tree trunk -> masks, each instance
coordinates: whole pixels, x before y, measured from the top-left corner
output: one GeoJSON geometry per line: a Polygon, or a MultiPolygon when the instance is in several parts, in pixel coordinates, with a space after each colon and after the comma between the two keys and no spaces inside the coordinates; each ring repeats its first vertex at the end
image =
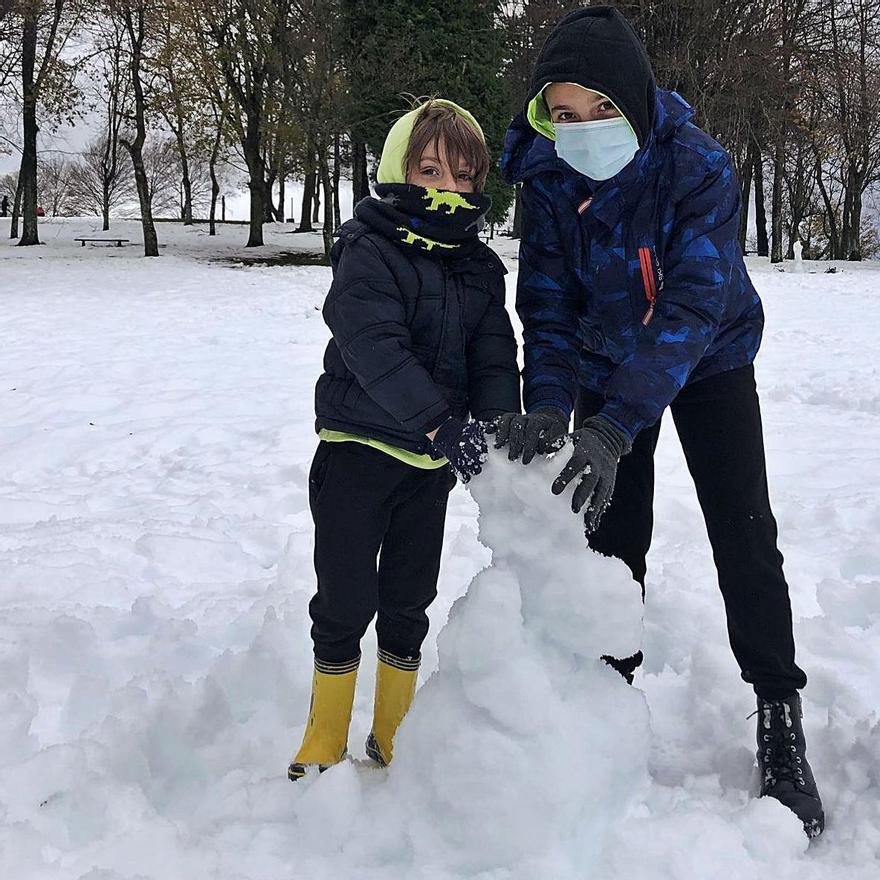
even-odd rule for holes
{"type": "Polygon", "coordinates": [[[248,185],[250,194],[249,235],[246,247],[260,247],[264,245],[263,232],[263,225],[265,217],[265,203],[266,187],[263,178],[264,170],[261,157],[257,154],[249,159],[248,166],[250,174],[248,185]]]}
{"type": "Polygon", "coordinates": [[[143,148],[146,138],[145,113],[145,98],[141,76],[142,51],[145,34],[145,16],[143,7],[134,8],[126,7],[124,11],[125,25],[128,32],[131,49],[129,68],[135,104],[136,137],[132,140],[121,140],[131,156],[140,206],[145,257],[158,257],[158,243],[155,225],[153,221],[148,179],[143,161],[143,148]]]}
{"type": "Polygon", "coordinates": [[[741,200],[738,237],[741,248],[745,254],[748,225],[748,219],[754,164],[753,145],[750,141],[747,151],[747,156],[744,165],[741,178],[741,200]]]}
{"type": "Polygon", "coordinates": [[[184,196],[183,211],[183,225],[193,225],[192,185],[189,168],[188,158],[185,146],[181,138],[178,145],[181,161],[182,183],[184,196]]]}
{"type": "Polygon", "coordinates": [[[141,214],[145,257],[159,256],[157,236],[153,220],[148,178],[143,160],[142,147],[136,141],[125,144],[130,154],[132,161],[141,214]]]}
{"type": "Polygon", "coordinates": [[[821,157],[814,144],[815,165],[814,166],[816,183],[822,197],[825,213],[825,219],[827,226],[829,246],[828,253],[828,258],[833,260],[839,257],[839,237],[836,214],[823,177],[823,170],[821,157]]]}
{"type": "Polygon", "coordinates": [[[312,220],[312,205],[314,197],[315,180],[314,165],[314,157],[310,150],[306,157],[304,180],[304,185],[301,210],[301,219],[298,228],[298,232],[309,232],[313,231],[312,220]]]}
{"type": "MultiPolygon", "coordinates": [[[[176,103],[176,112],[173,119],[166,113],[165,118],[174,135],[181,166],[181,219],[184,225],[193,225],[192,186],[187,149],[184,137],[184,124],[182,108],[176,103]]],[[[171,80],[172,90],[176,89],[175,79],[172,74],[171,80]]]]}
{"type": "Polygon", "coordinates": [[[797,147],[797,158],[788,188],[790,214],[787,232],[788,244],[786,255],[786,259],[794,259],[795,255],[794,245],[799,239],[805,250],[805,243],[803,239],[804,232],[801,228],[805,216],[810,207],[812,199],[812,193],[807,181],[809,174],[806,151],[803,142],[798,142],[797,147]]]}
{"type": "MultiPolygon", "coordinates": [[[[272,169],[266,177],[264,187],[264,196],[263,200],[264,214],[264,223],[271,223],[276,220],[274,200],[273,199],[273,191],[277,172],[272,169]]],[[[265,169],[266,165],[264,158],[263,163],[265,169]]]]}
{"type": "Polygon", "coordinates": [[[321,156],[319,160],[320,175],[322,187],[324,191],[324,212],[322,232],[323,243],[325,255],[329,257],[330,251],[333,245],[333,205],[334,199],[330,179],[330,175],[327,161],[325,156],[321,156]]]}
{"type": "Polygon", "coordinates": [[[521,185],[517,184],[515,188],[514,199],[514,210],[511,237],[515,239],[520,239],[522,234],[522,221],[521,198],[521,185]]]}
{"type": "Polygon", "coordinates": [[[266,211],[265,201],[266,197],[266,171],[262,148],[262,118],[258,109],[247,113],[247,121],[243,145],[243,150],[249,173],[248,185],[250,196],[249,235],[246,247],[260,247],[264,244],[263,227],[266,211]]]}
{"type": "Polygon", "coordinates": [[[278,206],[275,211],[276,219],[280,222],[285,222],[286,177],[283,173],[282,173],[279,179],[279,189],[278,206]]]}
{"type": "Polygon", "coordinates": [[[852,178],[851,169],[848,169],[844,192],[844,197],[842,209],[842,215],[840,235],[840,248],[839,257],[846,258],[849,252],[851,243],[851,225],[852,203],[852,178]]]}
{"type": "Polygon", "coordinates": [[[847,251],[847,259],[850,261],[862,261],[861,242],[861,225],[862,205],[861,182],[859,181],[858,186],[854,189],[851,208],[850,233],[850,242],[847,251]]]}
{"type": "Polygon", "coordinates": [[[341,169],[340,152],[340,136],[337,132],[334,137],[334,150],[332,180],[333,224],[333,230],[338,229],[341,224],[341,210],[339,198],[341,169]]]}
{"type": "Polygon", "coordinates": [[[858,169],[851,159],[848,166],[845,188],[842,225],[840,233],[839,257],[854,261],[861,261],[861,246],[860,242],[863,181],[858,169]]]}
{"type": "MultiPolygon", "coordinates": [[[[318,164],[314,171],[314,176],[315,180],[313,190],[314,193],[312,207],[312,223],[316,224],[320,221],[321,211],[322,190],[320,172],[320,167],[323,160],[319,159],[318,164]]],[[[326,192],[322,194],[326,200],[326,192]]]]}
{"type": "Polygon", "coordinates": [[[767,233],[763,171],[763,158],[759,149],[755,154],[754,172],[755,213],[756,217],[756,239],[757,255],[762,256],[769,256],[769,250],[767,233]]]}
{"type": "Polygon", "coordinates": [[[211,195],[209,225],[209,236],[216,236],[216,213],[218,197],[220,192],[220,187],[216,172],[216,168],[223,134],[223,110],[226,102],[221,105],[221,109],[217,123],[217,129],[215,134],[209,159],[209,171],[211,182],[211,195]]]}
{"type": "Polygon", "coordinates": [[[178,88],[173,63],[169,67],[169,80],[174,103],[174,123],[168,120],[175,136],[176,142],[181,164],[182,184],[183,193],[182,220],[184,225],[193,225],[192,194],[192,185],[189,166],[187,146],[185,140],[185,115],[178,88]]]}
{"type": "Polygon", "coordinates": [[[353,140],[351,145],[352,157],[352,172],[353,204],[357,204],[358,201],[369,196],[369,184],[367,164],[367,156],[366,145],[361,142],[353,140]]]}
{"type": "MultiPolygon", "coordinates": [[[[111,93],[108,106],[108,116],[109,122],[100,164],[101,186],[101,203],[102,231],[110,231],[110,215],[112,194],[114,183],[118,184],[119,164],[118,148],[119,144],[119,128],[121,124],[121,119],[116,110],[116,96],[111,93]]],[[[117,75],[121,78],[124,74],[120,69],[117,75]]],[[[118,64],[118,54],[115,58],[114,64],[118,64]]],[[[117,51],[122,51],[120,45],[117,51]]]]}
{"type": "MultiPolygon", "coordinates": [[[[781,130],[777,137],[774,152],[772,197],[771,204],[771,246],[770,260],[771,264],[783,262],[783,215],[782,195],[783,185],[783,167],[785,156],[785,132],[781,130]]],[[[780,121],[783,129],[785,124],[780,121]]]]}
{"type": "Polygon", "coordinates": [[[22,35],[22,51],[21,62],[22,66],[23,108],[23,147],[19,178],[23,201],[22,218],[22,235],[18,244],[22,246],[39,245],[37,214],[37,148],[36,93],[34,75],[36,59],[37,35],[37,4],[29,3],[24,5],[24,17],[22,35]]]}
{"type": "Polygon", "coordinates": [[[16,191],[13,204],[13,210],[11,220],[10,235],[10,239],[14,239],[18,237],[19,220],[21,211],[22,193],[23,187],[20,175],[17,182],[16,191]]]}
{"type": "Polygon", "coordinates": [[[102,231],[109,231],[110,227],[110,181],[105,175],[102,179],[102,199],[101,203],[102,225],[102,231]]]}
{"type": "Polygon", "coordinates": [[[211,181],[211,195],[209,219],[209,236],[216,236],[216,216],[217,202],[220,189],[216,174],[216,163],[214,158],[212,157],[209,164],[209,170],[211,181]]]}

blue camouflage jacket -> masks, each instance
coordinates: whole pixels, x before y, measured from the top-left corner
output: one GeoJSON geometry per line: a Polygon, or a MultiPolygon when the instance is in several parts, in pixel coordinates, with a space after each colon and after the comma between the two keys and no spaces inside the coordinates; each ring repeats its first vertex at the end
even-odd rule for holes
{"type": "Polygon", "coordinates": [[[763,307],[747,273],[737,238],[741,193],[726,150],[690,121],[694,111],[677,93],[658,89],[654,130],[631,162],[613,179],[599,183],[589,180],[556,156],[554,143],[536,132],[521,115],[513,122],[506,137],[501,171],[509,182],[522,182],[521,201],[523,221],[516,306],[524,327],[524,401],[527,412],[550,405],[571,414],[579,383],[607,398],[601,414],[633,438],[645,427],[653,424],[686,384],[754,361],[763,330],[763,307]]]}

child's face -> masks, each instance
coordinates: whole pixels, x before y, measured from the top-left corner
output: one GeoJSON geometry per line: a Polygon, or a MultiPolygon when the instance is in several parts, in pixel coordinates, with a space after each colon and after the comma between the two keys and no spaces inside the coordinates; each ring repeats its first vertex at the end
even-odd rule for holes
{"type": "Polygon", "coordinates": [[[407,175],[406,183],[443,190],[462,192],[474,192],[474,184],[472,170],[464,164],[455,169],[451,169],[446,154],[445,143],[442,136],[439,141],[439,154],[433,142],[429,143],[422,154],[418,162],[407,175]]]}
{"type": "Polygon", "coordinates": [[[611,101],[594,91],[569,83],[553,83],[544,90],[544,97],[553,123],[559,124],[571,122],[587,122],[619,117],[620,113],[611,101]]]}

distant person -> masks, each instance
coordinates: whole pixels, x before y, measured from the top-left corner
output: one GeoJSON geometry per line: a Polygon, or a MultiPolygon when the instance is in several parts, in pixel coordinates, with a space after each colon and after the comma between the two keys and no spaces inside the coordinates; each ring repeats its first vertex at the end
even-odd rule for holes
{"type": "Polygon", "coordinates": [[[9,200],[8,195],[4,195],[0,201],[0,217],[4,218],[8,216],[9,206],[9,200]]]}
{"type": "Polygon", "coordinates": [[[310,504],[315,524],[316,594],[310,604],[315,659],[310,711],[303,742],[288,768],[289,779],[298,780],[311,767],[323,769],[345,758],[362,637],[375,615],[378,651],[374,715],[366,753],[382,767],[392,760],[394,736],[414,697],[422,643],[429,627],[426,611],[436,595],[448,494],[457,476],[463,483],[480,473],[487,445],[479,422],[520,408],[516,341],[505,306],[504,268],[499,258],[478,238],[491,201],[482,193],[490,162],[481,129],[472,115],[451,102],[434,99],[398,119],[387,136],[379,167],[376,197],[360,200],[331,253],[334,278],[322,312],[332,333],[315,393],[319,441],[309,477],[310,504]]]}
{"type": "MultiPolygon", "coordinates": [[[[761,418],[753,365],[765,324],[761,302],[748,276],[739,244],[740,191],[728,152],[691,121],[694,111],[678,94],[657,88],[646,51],[626,19],[614,8],[597,6],[572,12],[558,23],[539,54],[524,111],[510,126],[502,166],[508,180],[522,184],[522,233],[516,306],[524,327],[524,416],[510,414],[497,425],[497,445],[508,445],[511,460],[559,448],[574,410],[573,453],[551,488],[557,494],[576,479],[572,509],[582,511],[591,548],[624,561],[643,588],[653,523],[654,454],[663,410],[670,409],[705,518],[725,605],[731,646],[744,680],[756,690],[761,794],[777,798],[796,813],[811,837],[824,828],[823,806],[807,759],[799,693],[807,679],[796,663],[790,600],[769,499],[761,418]]],[[[609,661],[630,679],[642,656],[609,661]]]]}

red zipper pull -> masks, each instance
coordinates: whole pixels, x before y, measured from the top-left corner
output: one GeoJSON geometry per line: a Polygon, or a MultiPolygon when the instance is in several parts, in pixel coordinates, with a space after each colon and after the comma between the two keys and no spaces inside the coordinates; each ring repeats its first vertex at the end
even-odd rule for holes
{"type": "Polygon", "coordinates": [[[640,247],[638,250],[642,277],[645,294],[649,307],[642,320],[642,324],[646,327],[652,318],[657,297],[656,285],[651,250],[649,247],[640,247]]]}

